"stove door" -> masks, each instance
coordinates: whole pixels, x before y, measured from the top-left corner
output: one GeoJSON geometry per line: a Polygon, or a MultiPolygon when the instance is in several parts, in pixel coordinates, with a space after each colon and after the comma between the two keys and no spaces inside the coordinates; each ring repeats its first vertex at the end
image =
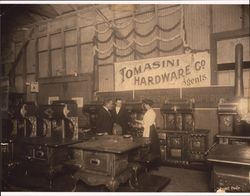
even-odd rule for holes
{"type": "Polygon", "coordinates": [[[111,167],[112,159],[111,154],[104,153],[94,152],[85,151],[84,154],[84,167],[86,171],[93,172],[100,172],[107,175],[110,175],[111,171],[111,167]]]}

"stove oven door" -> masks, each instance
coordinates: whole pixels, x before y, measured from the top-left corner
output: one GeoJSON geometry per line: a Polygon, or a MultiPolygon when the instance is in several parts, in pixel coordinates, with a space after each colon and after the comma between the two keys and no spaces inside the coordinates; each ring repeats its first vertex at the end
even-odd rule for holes
{"type": "Polygon", "coordinates": [[[111,175],[111,168],[112,158],[112,154],[90,151],[84,151],[84,156],[83,154],[84,160],[84,167],[85,171],[102,174],[105,175],[111,175]]]}

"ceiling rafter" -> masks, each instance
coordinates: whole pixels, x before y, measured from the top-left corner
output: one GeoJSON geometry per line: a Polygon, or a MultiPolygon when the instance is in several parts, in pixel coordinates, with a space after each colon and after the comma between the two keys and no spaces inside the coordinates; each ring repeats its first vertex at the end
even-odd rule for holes
{"type": "Polygon", "coordinates": [[[77,6],[73,4],[70,4],[68,5],[76,11],[78,10],[78,7],[77,6]]]}
{"type": "Polygon", "coordinates": [[[46,15],[40,12],[34,11],[34,9],[30,9],[29,8],[28,13],[30,13],[37,16],[42,18],[43,19],[48,19],[51,18],[46,15]]]}
{"type": "Polygon", "coordinates": [[[30,12],[27,12],[27,14],[31,16],[33,18],[34,18],[35,23],[37,21],[45,20],[48,18],[41,15],[30,12]]]}
{"type": "Polygon", "coordinates": [[[50,5],[47,5],[51,7],[51,9],[52,9],[58,14],[56,15],[61,15],[62,13],[61,9],[58,9],[57,5],[52,5],[54,4],[50,5]]]}
{"type": "Polygon", "coordinates": [[[53,18],[59,16],[57,15],[61,15],[54,9],[53,9],[52,5],[40,5],[38,10],[37,8],[36,11],[49,17],[49,18],[53,18]]]}
{"type": "Polygon", "coordinates": [[[68,13],[75,11],[74,8],[73,8],[69,5],[58,5],[58,9],[59,7],[61,9],[63,14],[68,13]]]}

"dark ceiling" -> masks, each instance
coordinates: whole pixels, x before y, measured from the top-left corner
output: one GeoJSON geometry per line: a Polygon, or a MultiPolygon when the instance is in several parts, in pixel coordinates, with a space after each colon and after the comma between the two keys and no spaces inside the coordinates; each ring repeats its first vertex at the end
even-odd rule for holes
{"type": "Polygon", "coordinates": [[[32,4],[34,5],[28,4],[1,4],[1,10],[0,8],[1,18],[1,29],[2,31],[6,31],[11,28],[14,27],[30,24],[40,21],[48,19],[54,18],[61,15],[77,11],[87,7],[91,5],[81,4],[77,5],[69,4],[64,5],[56,4],[32,4]]]}

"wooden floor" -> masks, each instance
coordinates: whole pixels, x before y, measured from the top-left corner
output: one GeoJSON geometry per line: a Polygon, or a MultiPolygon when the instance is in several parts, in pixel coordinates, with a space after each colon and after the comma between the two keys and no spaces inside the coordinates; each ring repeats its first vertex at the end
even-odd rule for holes
{"type": "Polygon", "coordinates": [[[194,170],[181,168],[171,167],[160,167],[158,171],[153,171],[152,173],[157,175],[169,177],[171,181],[166,187],[162,189],[162,192],[209,192],[209,176],[207,172],[205,171],[194,170]]]}
{"type": "MultiPolygon", "coordinates": [[[[171,181],[164,187],[159,190],[162,192],[209,192],[209,176],[208,172],[204,171],[197,170],[191,169],[187,169],[175,167],[170,167],[162,166],[157,170],[151,171],[151,174],[165,177],[170,178],[171,181]]],[[[73,188],[73,182],[68,181],[68,177],[67,179],[66,177],[63,181],[61,177],[60,184],[54,183],[58,185],[54,191],[71,191],[72,187],[71,189],[71,183],[73,188]],[[61,187],[66,187],[66,189],[65,190],[61,187]]],[[[83,189],[82,186],[79,186],[77,192],[88,192],[97,191],[94,187],[89,190],[83,189]]],[[[33,190],[16,188],[17,189],[9,190],[10,191],[31,191],[33,190]]],[[[98,192],[103,191],[102,189],[98,189],[98,192]]],[[[143,192],[147,190],[141,190],[143,192]]],[[[42,188],[40,191],[43,190],[42,188]]],[[[127,192],[126,189],[125,192],[127,192]]],[[[38,191],[40,190],[35,190],[38,191]]]]}

